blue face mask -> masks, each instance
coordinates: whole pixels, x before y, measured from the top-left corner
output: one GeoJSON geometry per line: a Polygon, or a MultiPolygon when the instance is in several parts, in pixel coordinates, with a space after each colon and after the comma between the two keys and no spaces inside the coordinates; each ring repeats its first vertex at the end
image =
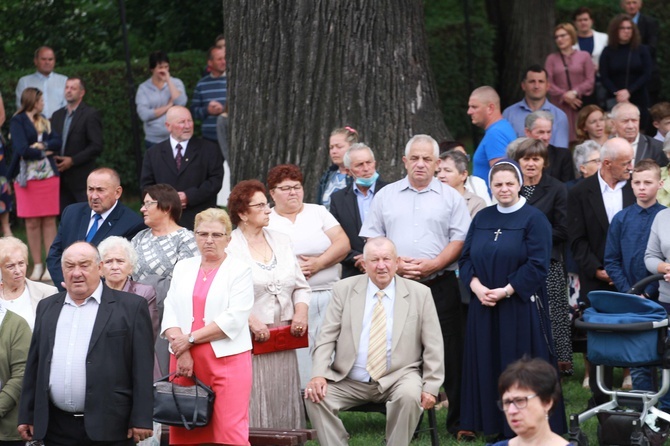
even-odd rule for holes
{"type": "Polygon", "coordinates": [[[357,178],[356,180],[356,184],[363,187],[371,187],[376,182],[379,177],[379,176],[378,172],[374,171],[376,172],[369,178],[357,178]]]}

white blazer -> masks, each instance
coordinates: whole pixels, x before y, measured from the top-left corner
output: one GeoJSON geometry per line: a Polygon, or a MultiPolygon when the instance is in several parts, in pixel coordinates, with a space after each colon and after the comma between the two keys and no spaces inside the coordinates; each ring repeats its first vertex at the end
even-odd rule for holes
{"type": "MultiPolygon", "coordinates": [[[[603,50],[608,44],[608,35],[605,33],[594,31],[593,29],[594,47],[593,51],[591,55],[594,65],[598,70],[599,64],[600,56],[603,50]]],[[[582,50],[577,42],[577,44],[573,45],[573,48],[577,50],[582,50]]]]}
{"type": "MultiPolygon", "coordinates": [[[[254,302],[254,295],[251,269],[246,262],[228,255],[214,277],[205,303],[204,320],[205,325],[214,322],[226,334],[227,338],[210,342],[217,358],[236,354],[250,350],[252,345],[248,321],[254,302]]],[[[201,261],[201,255],[192,258],[181,260],[174,267],[173,278],[164,303],[164,311],[161,329],[161,337],[165,338],[165,330],[179,326],[184,334],[191,332],[193,317],[193,292],[201,261]]]]}

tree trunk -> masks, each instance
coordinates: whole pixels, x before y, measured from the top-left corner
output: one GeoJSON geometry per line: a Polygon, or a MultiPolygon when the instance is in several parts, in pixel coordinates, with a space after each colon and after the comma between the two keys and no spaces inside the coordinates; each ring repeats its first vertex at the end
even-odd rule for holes
{"type": "Polygon", "coordinates": [[[553,43],[553,29],[555,25],[555,0],[487,0],[487,10],[490,22],[498,28],[498,41],[496,45],[497,63],[499,68],[500,78],[497,90],[501,97],[501,102],[504,107],[520,100],[523,96],[520,86],[523,71],[532,64],[538,64],[543,66],[547,55],[556,49],[553,43]]]}
{"type": "Polygon", "coordinates": [[[276,1],[272,0],[225,0],[224,7],[228,70],[230,141],[232,184],[244,179],[256,178],[263,181],[269,168],[282,163],[296,163],[305,175],[306,201],[313,201],[318,180],[329,164],[328,139],[333,128],[349,125],[357,129],[361,137],[375,152],[379,171],[386,180],[394,180],[402,175],[402,157],[405,144],[412,134],[429,133],[438,140],[450,138],[440,110],[434,80],[429,67],[422,2],[410,0],[393,0],[386,2],[323,0],[276,1]]]}

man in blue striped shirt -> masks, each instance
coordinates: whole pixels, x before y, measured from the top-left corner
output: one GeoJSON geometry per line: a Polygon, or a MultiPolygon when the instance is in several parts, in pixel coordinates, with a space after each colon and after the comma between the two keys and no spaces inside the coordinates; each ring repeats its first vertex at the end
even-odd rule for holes
{"type": "Polygon", "coordinates": [[[208,62],[209,74],[200,79],[196,86],[192,98],[192,103],[190,109],[194,118],[202,122],[202,137],[218,144],[216,125],[218,116],[224,112],[227,99],[227,78],[225,73],[226,67],[225,52],[225,48],[211,47],[208,53],[208,62]]]}

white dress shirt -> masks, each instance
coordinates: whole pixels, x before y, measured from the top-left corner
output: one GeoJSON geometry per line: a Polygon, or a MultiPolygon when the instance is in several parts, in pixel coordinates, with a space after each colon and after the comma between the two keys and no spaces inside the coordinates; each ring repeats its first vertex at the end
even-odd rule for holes
{"type": "Polygon", "coordinates": [[[609,222],[611,222],[615,214],[623,209],[623,199],[622,188],[626,185],[627,181],[619,181],[613,190],[603,179],[599,170],[597,174],[603,201],[609,222]]]}
{"type": "Polygon", "coordinates": [[[68,292],[65,298],[57,323],[49,380],[49,392],[52,403],[58,408],[64,411],[74,413],[83,413],[85,408],[86,386],[86,360],[91,337],[102,295],[102,282],[99,282],[98,286],[91,296],[80,305],[75,304],[68,292]]]}
{"type": "MultiPolygon", "coordinates": [[[[369,278],[366,295],[366,300],[362,327],[357,356],[353,366],[348,375],[350,379],[362,382],[369,382],[371,378],[366,368],[368,357],[368,351],[370,332],[373,310],[378,300],[375,294],[380,290],[369,278]]],[[[395,295],[395,277],[388,286],[382,290],[386,295],[382,298],[386,317],[386,343],[387,371],[391,366],[392,333],[393,331],[393,314],[395,295]]]]}

